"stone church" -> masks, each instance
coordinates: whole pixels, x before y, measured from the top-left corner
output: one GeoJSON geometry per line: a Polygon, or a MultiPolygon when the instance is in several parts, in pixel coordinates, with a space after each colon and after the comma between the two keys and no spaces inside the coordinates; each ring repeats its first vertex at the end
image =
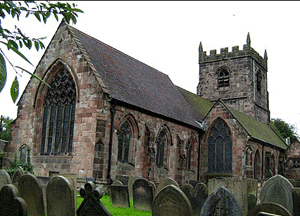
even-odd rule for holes
{"type": "Polygon", "coordinates": [[[233,47],[231,52],[225,47],[218,53],[213,49],[209,55],[203,50],[201,42],[199,48],[199,82],[196,94],[174,85],[167,75],[90,36],[63,22],[59,26],[34,72],[38,76],[46,83],[31,78],[18,103],[18,115],[12,127],[12,140],[5,148],[4,156],[6,164],[16,157],[24,158],[25,151],[21,150],[26,146],[34,172],[37,176],[49,176],[50,172],[75,173],[81,178],[94,177],[100,181],[109,183],[119,175],[141,176],[158,183],[163,177],[171,177],[181,184],[189,180],[203,180],[218,176],[234,177],[240,179],[250,178],[263,179],[284,171],[284,152],[289,147],[270,125],[270,115],[267,82],[267,53],[262,57],[252,48],[249,34],[242,50],[237,46],[233,47]]]}

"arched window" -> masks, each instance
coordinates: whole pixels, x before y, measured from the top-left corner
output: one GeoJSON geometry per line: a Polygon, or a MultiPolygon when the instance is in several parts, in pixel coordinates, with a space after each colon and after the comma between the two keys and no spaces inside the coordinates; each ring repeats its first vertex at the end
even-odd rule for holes
{"type": "Polygon", "coordinates": [[[232,170],[232,141],[230,135],[230,130],[226,123],[221,119],[219,117],[214,123],[210,130],[208,138],[208,172],[211,173],[230,173],[232,170]]]}
{"type": "Polygon", "coordinates": [[[48,90],[44,104],[44,111],[43,118],[42,133],[41,154],[49,155],[50,154],[72,154],[72,149],[73,137],[75,117],[76,99],[76,92],[75,83],[70,73],[65,69],[61,68],[58,73],[53,79],[48,90]]]}
{"type": "Polygon", "coordinates": [[[129,122],[127,121],[125,121],[122,125],[119,132],[118,139],[118,161],[125,163],[129,163],[130,144],[130,140],[132,136],[132,129],[129,122]]]}
{"type": "Polygon", "coordinates": [[[260,69],[258,72],[257,70],[256,77],[256,86],[257,92],[261,93],[262,85],[262,75],[260,69]]]}
{"type": "Polygon", "coordinates": [[[260,179],[260,160],[259,151],[257,150],[254,157],[254,178],[256,179],[260,179]]]}
{"type": "Polygon", "coordinates": [[[189,171],[196,171],[197,152],[196,143],[197,145],[195,138],[193,137],[188,140],[186,148],[186,154],[187,164],[186,169],[189,171]]]}
{"type": "Polygon", "coordinates": [[[229,86],[229,74],[228,70],[222,67],[222,69],[221,67],[218,71],[218,87],[222,87],[229,86]]]}
{"type": "Polygon", "coordinates": [[[156,166],[160,168],[168,168],[168,158],[170,149],[169,148],[171,140],[170,132],[169,131],[167,127],[168,126],[163,126],[161,130],[160,130],[156,139],[156,166]]]}

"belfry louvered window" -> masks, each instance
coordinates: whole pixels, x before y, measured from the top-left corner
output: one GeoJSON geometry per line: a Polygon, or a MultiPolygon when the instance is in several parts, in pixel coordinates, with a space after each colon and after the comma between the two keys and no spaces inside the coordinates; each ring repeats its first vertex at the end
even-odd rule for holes
{"type": "Polygon", "coordinates": [[[225,69],[223,68],[219,71],[218,76],[218,87],[222,87],[229,86],[229,72],[225,69]]]}
{"type": "Polygon", "coordinates": [[[57,75],[53,79],[45,99],[44,106],[43,122],[42,129],[42,133],[41,154],[47,155],[52,154],[56,155],[60,154],[63,155],[72,153],[72,148],[74,128],[75,115],[76,101],[76,92],[75,83],[70,73],[65,69],[60,69],[57,75]]]}
{"type": "Polygon", "coordinates": [[[230,173],[232,170],[232,141],[230,137],[230,132],[229,128],[222,119],[217,119],[214,125],[211,129],[208,140],[208,172],[211,173],[230,173]]]}

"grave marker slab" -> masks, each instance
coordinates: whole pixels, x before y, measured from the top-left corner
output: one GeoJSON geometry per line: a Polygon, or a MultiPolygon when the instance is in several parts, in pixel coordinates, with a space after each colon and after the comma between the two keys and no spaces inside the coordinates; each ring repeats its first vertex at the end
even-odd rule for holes
{"type": "Polygon", "coordinates": [[[166,186],[171,185],[173,185],[177,187],[177,188],[181,188],[180,187],[177,182],[173,179],[169,177],[167,178],[165,178],[161,180],[161,181],[156,188],[156,190],[155,194],[158,194],[160,190],[166,186]]]}
{"type": "Polygon", "coordinates": [[[268,203],[270,202],[279,204],[286,208],[292,215],[293,211],[293,194],[292,196],[293,187],[291,183],[284,177],[280,175],[275,175],[266,181],[263,185],[259,196],[260,200],[260,203],[268,203]]]}
{"type": "Polygon", "coordinates": [[[12,182],[10,176],[5,170],[0,170],[0,190],[4,185],[11,184],[12,182]]]}
{"type": "Polygon", "coordinates": [[[69,183],[68,179],[62,176],[53,176],[49,181],[46,187],[47,210],[47,212],[48,216],[61,216],[74,215],[75,210],[75,206],[74,193],[71,188],[70,181],[69,183]]]}
{"type": "Polygon", "coordinates": [[[262,203],[256,206],[255,206],[251,212],[249,212],[248,216],[266,215],[271,215],[271,214],[275,215],[286,216],[292,216],[292,214],[285,208],[281,205],[276,203],[262,203]]]}
{"type": "Polygon", "coordinates": [[[83,201],[77,210],[77,216],[112,216],[112,215],[101,202],[100,199],[102,198],[103,194],[100,187],[95,188],[95,184],[93,182],[89,181],[90,182],[85,183],[84,188],[80,188],[80,194],[84,199],[83,201]]]}
{"type": "Polygon", "coordinates": [[[181,191],[181,189],[171,184],[172,185],[168,185],[161,189],[155,197],[153,202],[152,209],[152,216],[191,216],[192,214],[192,208],[189,200],[185,194],[181,191]]]}
{"type": "Polygon", "coordinates": [[[11,184],[9,184],[2,187],[0,193],[0,215],[3,216],[27,216],[27,207],[25,201],[20,197],[18,197],[18,191],[15,185],[11,184]]]}
{"type": "Polygon", "coordinates": [[[19,180],[25,173],[22,167],[19,166],[15,171],[12,177],[12,183],[17,183],[19,180]]]}
{"type": "Polygon", "coordinates": [[[129,196],[128,186],[126,185],[111,185],[110,188],[110,200],[113,206],[124,207],[124,208],[128,208],[130,207],[129,196]]]}
{"type": "Polygon", "coordinates": [[[196,184],[196,187],[193,187],[191,184],[187,183],[182,186],[182,190],[188,198],[191,204],[193,211],[193,215],[200,215],[201,209],[204,203],[208,196],[208,190],[206,185],[202,183],[200,183],[196,184]]]}
{"type": "Polygon", "coordinates": [[[153,186],[148,180],[144,178],[142,178],[135,180],[132,187],[133,189],[133,205],[134,209],[136,209],[146,211],[151,211],[152,209],[152,204],[154,197],[154,190],[153,186]]]}
{"type": "Polygon", "coordinates": [[[294,212],[294,216],[299,216],[300,214],[300,187],[296,187],[298,188],[294,188],[293,191],[293,200],[294,210],[293,208],[294,212]]]}
{"type": "Polygon", "coordinates": [[[204,203],[201,210],[200,216],[222,215],[239,216],[243,216],[243,213],[241,208],[231,192],[227,189],[222,186],[217,189],[217,190],[210,194],[204,203]]]}
{"type": "Polygon", "coordinates": [[[38,216],[45,215],[43,196],[42,188],[37,177],[31,174],[24,174],[20,179],[18,183],[18,188],[20,196],[24,199],[27,205],[28,213],[29,216],[38,216]]]}

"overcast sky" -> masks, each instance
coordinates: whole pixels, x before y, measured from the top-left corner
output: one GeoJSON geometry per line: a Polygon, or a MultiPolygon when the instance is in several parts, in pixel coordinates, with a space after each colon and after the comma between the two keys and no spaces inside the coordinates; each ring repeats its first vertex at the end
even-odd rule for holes
{"type": "MultiPolygon", "coordinates": [[[[76,1],[76,5],[86,13],[79,15],[78,22],[75,27],[82,31],[119,50],[147,64],[168,75],[174,84],[195,93],[198,82],[198,47],[201,40],[204,50],[209,54],[209,50],[216,49],[218,54],[221,48],[228,47],[230,52],[232,47],[238,45],[241,50],[246,41],[247,32],[250,33],[252,47],[263,57],[266,48],[268,56],[268,86],[271,118],[280,118],[287,122],[296,126],[300,135],[300,113],[298,97],[300,74],[299,68],[300,36],[300,2],[270,1],[263,2],[259,1],[234,2],[222,1],[218,2],[214,1],[178,1],[130,2],[76,1]]],[[[50,19],[46,25],[32,19],[17,23],[29,36],[37,37],[46,36],[45,45],[49,43],[59,24],[55,19],[50,19]]],[[[17,109],[9,97],[9,88],[15,74],[9,67],[9,75],[6,87],[0,94],[0,114],[16,119],[17,109]]],[[[28,55],[34,66],[30,66],[14,55],[9,55],[12,61],[16,65],[22,66],[33,72],[45,50],[38,52],[33,50],[29,52],[22,50],[28,55]]],[[[20,82],[21,95],[29,79],[27,75],[18,78],[20,82]]],[[[16,23],[9,19],[5,19],[3,25],[11,26],[16,23]]]]}

